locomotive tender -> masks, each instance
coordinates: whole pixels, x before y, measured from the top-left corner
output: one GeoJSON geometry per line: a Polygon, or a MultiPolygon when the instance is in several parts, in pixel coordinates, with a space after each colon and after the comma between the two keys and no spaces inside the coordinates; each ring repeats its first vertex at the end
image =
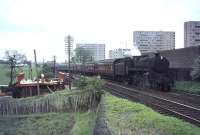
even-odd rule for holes
{"type": "Polygon", "coordinates": [[[91,63],[81,64],[72,64],[70,70],[70,72],[75,73],[79,73],[87,75],[99,75],[104,78],[107,78],[133,85],[134,85],[140,88],[150,88],[157,89],[163,91],[170,91],[170,90],[174,83],[172,75],[170,72],[169,67],[169,61],[164,57],[162,57],[159,53],[156,53],[147,55],[140,56],[136,56],[123,58],[115,59],[109,59],[91,63]]]}

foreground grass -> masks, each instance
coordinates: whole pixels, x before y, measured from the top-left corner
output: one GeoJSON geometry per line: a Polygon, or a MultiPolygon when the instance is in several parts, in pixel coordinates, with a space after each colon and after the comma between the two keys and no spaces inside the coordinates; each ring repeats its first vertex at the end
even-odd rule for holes
{"type": "Polygon", "coordinates": [[[183,91],[192,93],[196,94],[200,94],[200,83],[199,82],[187,81],[176,81],[175,85],[175,89],[180,90],[178,91],[183,91]]]}
{"type": "Polygon", "coordinates": [[[1,117],[0,120],[0,135],[51,135],[57,135],[57,134],[61,135],[65,135],[67,131],[73,120],[74,119],[72,114],[66,113],[48,113],[50,114],[34,115],[21,116],[11,117],[1,117]]]}
{"type": "Polygon", "coordinates": [[[20,116],[0,117],[0,135],[92,135],[96,116],[94,112],[85,112],[79,113],[81,112],[77,113],[51,113],[43,114],[20,116]]]}
{"type": "Polygon", "coordinates": [[[129,135],[199,135],[200,131],[200,128],[197,127],[188,123],[184,122],[181,120],[171,117],[164,116],[141,104],[131,102],[125,99],[117,98],[113,96],[109,95],[104,96],[105,104],[105,110],[106,108],[105,116],[107,120],[108,126],[116,135],[120,135],[124,134],[129,135]]]}
{"type": "Polygon", "coordinates": [[[93,135],[93,131],[95,126],[96,118],[96,113],[92,112],[87,112],[85,113],[76,113],[75,116],[75,120],[76,122],[73,128],[71,133],[69,134],[72,135],[93,135]]]}

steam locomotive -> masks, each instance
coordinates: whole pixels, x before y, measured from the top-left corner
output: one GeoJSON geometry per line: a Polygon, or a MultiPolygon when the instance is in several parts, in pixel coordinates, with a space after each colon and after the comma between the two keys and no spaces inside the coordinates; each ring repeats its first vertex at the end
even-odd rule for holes
{"type": "Polygon", "coordinates": [[[78,73],[88,75],[99,75],[104,78],[107,78],[122,82],[139,87],[140,88],[148,88],[157,89],[163,91],[170,91],[174,83],[173,77],[169,69],[169,61],[164,57],[162,57],[159,53],[156,53],[147,55],[140,56],[136,56],[123,58],[115,59],[109,59],[91,63],[81,64],[72,64],[70,68],[70,72],[74,73],[78,73]]]}

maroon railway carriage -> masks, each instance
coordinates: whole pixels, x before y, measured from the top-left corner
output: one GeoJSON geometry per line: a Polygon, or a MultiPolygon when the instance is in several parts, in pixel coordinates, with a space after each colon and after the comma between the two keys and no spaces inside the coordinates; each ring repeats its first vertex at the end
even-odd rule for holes
{"type": "Polygon", "coordinates": [[[103,76],[101,77],[109,78],[113,79],[114,77],[114,70],[113,63],[114,59],[108,59],[106,60],[98,61],[95,66],[95,71],[97,74],[103,76]]]}
{"type": "Polygon", "coordinates": [[[85,66],[85,73],[88,75],[94,75],[95,73],[95,64],[93,63],[87,63],[85,66]]]}

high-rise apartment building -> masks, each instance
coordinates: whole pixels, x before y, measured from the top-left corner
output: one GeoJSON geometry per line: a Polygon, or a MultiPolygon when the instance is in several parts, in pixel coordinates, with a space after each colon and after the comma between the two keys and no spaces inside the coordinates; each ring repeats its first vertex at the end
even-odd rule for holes
{"type": "Polygon", "coordinates": [[[184,25],[184,47],[196,46],[200,45],[200,21],[188,21],[190,22],[185,22],[184,25]]]}
{"type": "Polygon", "coordinates": [[[175,49],[175,32],[163,31],[134,31],[133,34],[133,45],[137,47],[140,51],[142,55],[143,54],[156,51],[167,50],[175,49]]]}
{"type": "Polygon", "coordinates": [[[109,51],[109,59],[122,58],[128,56],[132,55],[131,54],[131,49],[127,49],[117,48],[119,49],[114,49],[109,51]]]}
{"type": "Polygon", "coordinates": [[[79,44],[76,44],[77,49],[79,47],[81,47],[88,50],[92,53],[92,59],[95,61],[104,60],[105,58],[105,44],[95,44],[97,43],[93,44],[81,43],[77,43],[79,44]]]}

